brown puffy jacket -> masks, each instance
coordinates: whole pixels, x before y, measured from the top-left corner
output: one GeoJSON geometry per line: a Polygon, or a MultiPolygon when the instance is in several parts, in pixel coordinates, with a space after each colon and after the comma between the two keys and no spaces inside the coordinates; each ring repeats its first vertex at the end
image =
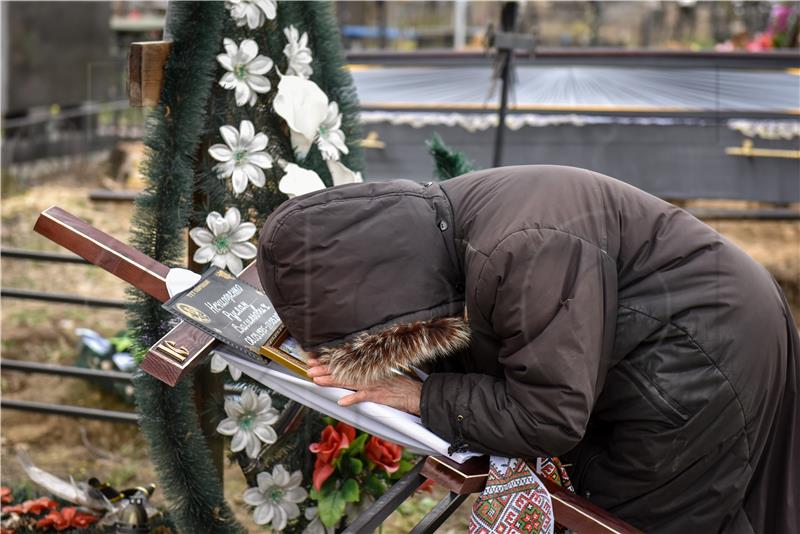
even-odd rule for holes
{"type": "Polygon", "coordinates": [[[513,457],[564,455],[573,464],[572,475],[579,492],[645,531],[688,534],[717,532],[800,533],[797,485],[800,478],[797,332],[782,293],[766,270],[719,234],[684,211],[614,179],[586,170],[553,166],[520,166],[480,171],[442,183],[422,185],[407,181],[351,185],[309,194],[282,204],[268,220],[260,236],[259,272],[263,286],[290,331],[306,349],[323,353],[340,376],[377,378],[392,368],[434,362],[438,369],[424,383],[421,403],[422,423],[458,447],[513,457]],[[471,342],[463,351],[467,329],[460,318],[465,313],[471,342]]]}

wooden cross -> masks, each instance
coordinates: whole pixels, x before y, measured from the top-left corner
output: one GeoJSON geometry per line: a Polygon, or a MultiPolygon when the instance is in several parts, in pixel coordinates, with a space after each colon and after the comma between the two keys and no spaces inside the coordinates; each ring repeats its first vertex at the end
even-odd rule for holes
{"type": "MultiPolygon", "coordinates": [[[[165,281],[171,268],[152,259],[130,246],[101,231],[82,220],[57,207],[51,207],[41,213],[34,227],[35,231],[127,282],[161,302],[170,299],[165,281]]],[[[212,351],[217,342],[213,337],[182,321],[149,349],[140,366],[144,371],[172,387],[195,365],[212,351]]],[[[248,283],[259,285],[255,264],[251,263],[239,276],[248,283]]]]}
{"type": "MultiPolygon", "coordinates": [[[[166,282],[170,268],[94,227],[85,221],[57,207],[51,207],[41,213],[34,227],[35,231],[136,287],[162,303],[169,299],[166,282]]],[[[183,321],[160,339],[148,352],[140,366],[143,371],[172,386],[195,365],[211,352],[218,342],[210,336],[183,321]]],[[[548,479],[542,480],[550,493],[557,522],[578,533],[601,534],[636,534],[641,532],[626,524],[583,498],[568,492],[548,479]]],[[[451,491],[460,495],[482,491],[488,476],[488,458],[484,456],[459,464],[443,457],[428,457],[421,473],[451,491]]],[[[254,261],[238,275],[244,281],[256,287],[260,285],[254,261]]]]}

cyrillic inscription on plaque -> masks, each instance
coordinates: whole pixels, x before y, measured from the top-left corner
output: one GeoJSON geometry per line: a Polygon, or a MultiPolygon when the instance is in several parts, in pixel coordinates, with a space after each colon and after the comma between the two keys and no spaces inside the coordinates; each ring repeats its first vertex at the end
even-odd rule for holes
{"type": "Polygon", "coordinates": [[[260,290],[234,277],[225,271],[217,268],[212,268],[204,274],[202,280],[191,289],[170,299],[163,305],[167,310],[206,332],[245,355],[260,359],[259,350],[261,346],[273,342],[280,332],[281,322],[267,296],[260,290]]]}

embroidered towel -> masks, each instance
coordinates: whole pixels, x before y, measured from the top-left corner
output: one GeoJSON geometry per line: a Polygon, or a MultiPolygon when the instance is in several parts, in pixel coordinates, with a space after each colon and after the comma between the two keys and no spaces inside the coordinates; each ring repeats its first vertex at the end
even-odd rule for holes
{"type": "Polygon", "coordinates": [[[574,491],[567,475],[557,458],[538,458],[534,464],[522,459],[514,459],[492,456],[490,460],[490,470],[486,486],[483,492],[473,505],[469,529],[470,534],[514,534],[518,533],[533,534],[552,534],[556,531],[552,502],[550,495],[539,476],[550,479],[569,490],[574,491]]]}

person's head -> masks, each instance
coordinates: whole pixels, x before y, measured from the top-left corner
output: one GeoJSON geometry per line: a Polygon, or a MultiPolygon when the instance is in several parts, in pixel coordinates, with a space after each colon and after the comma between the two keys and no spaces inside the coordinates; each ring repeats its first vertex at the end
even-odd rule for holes
{"type": "Polygon", "coordinates": [[[306,351],[315,353],[328,363],[337,378],[370,380],[388,375],[392,368],[406,368],[466,346],[468,335],[463,319],[463,279],[455,251],[452,215],[448,201],[437,186],[399,180],[390,182],[357,184],[323,190],[289,200],[280,206],[269,218],[261,231],[258,258],[258,271],[262,285],[289,331],[306,351]]]}

